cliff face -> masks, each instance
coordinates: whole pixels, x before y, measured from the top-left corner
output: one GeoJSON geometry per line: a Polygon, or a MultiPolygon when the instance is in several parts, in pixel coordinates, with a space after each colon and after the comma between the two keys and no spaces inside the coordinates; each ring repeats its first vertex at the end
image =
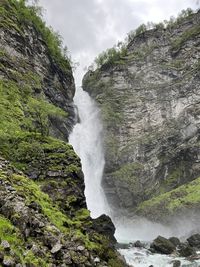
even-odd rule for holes
{"type": "MultiPolygon", "coordinates": [[[[199,94],[200,82],[200,25],[200,13],[198,12],[176,22],[164,29],[159,28],[146,31],[138,35],[128,44],[126,56],[119,59],[115,62],[105,64],[95,71],[88,71],[83,80],[83,88],[95,98],[101,107],[105,133],[106,164],[103,184],[108,198],[114,207],[126,209],[144,215],[153,219],[161,219],[158,207],[165,207],[165,214],[168,215],[187,206],[191,209],[199,203],[198,193],[193,191],[189,199],[187,189],[181,188],[182,206],[177,203],[171,206],[166,206],[169,201],[169,193],[163,201],[164,193],[180,187],[194,180],[200,176],[200,165],[199,161],[200,155],[199,145],[200,117],[200,98],[199,94]],[[149,200],[156,196],[160,196],[152,201],[150,211],[148,201],[142,204],[144,200],[149,200]]],[[[173,199],[180,199],[178,194],[174,193],[173,199]]]]}
{"type": "MultiPolygon", "coordinates": [[[[63,119],[61,117],[56,119],[50,118],[52,135],[66,139],[72,127],[74,114],[72,103],[75,90],[74,80],[69,62],[67,68],[63,68],[59,62],[56,62],[56,58],[52,56],[51,51],[41,33],[34,24],[34,21],[30,23],[23,13],[19,14],[21,8],[16,6],[11,9],[11,2],[2,0],[0,30],[0,35],[1,41],[0,45],[1,57],[1,77],[13,81],[17,83],[21,83],[21,87],[28,85],[32,87],[32,94],[37,97],[42,97],[51,103],[63,109],[68,114],[67,118],[63,119]]],[[[24,90],[28,88],[20,88],[24,90]]]]}
{"type": "Polygon", "coordinates": [[[60,49],[60,40],[57,35],[47,28],[36,12],[36,8],[25,6],[24,1],[6,0],[0,0],[0,156],[0,265],[7,266],[119,266],[126,266],[119,258],[114,248],[114,233],[115,229],[110,219],[105,216],[92,220],[86,206],[84,192],[84,181],[80,161],[73,149],[66,141],[69,133],[74,123],[73,99],[75,88],[70,62],[60,49]]]}

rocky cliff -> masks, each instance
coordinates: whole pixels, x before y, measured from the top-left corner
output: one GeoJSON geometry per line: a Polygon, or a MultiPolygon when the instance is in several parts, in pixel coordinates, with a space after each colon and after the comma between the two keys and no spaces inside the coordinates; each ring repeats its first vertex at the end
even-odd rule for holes
{"type": "Polygon", "coordinates": [[[48,28],[38,15],[39,7],[25,7],[25,1],[5,0],[0,0],[0,266],[126,266],[118,256],[114,248],[115,241],[114,234],[115,229],[110,219],[105,216],[92,220],[86,206],[84,192],[84,181],[80,161],[70,145],[66,142],[74,121],[73,98],[75,90],[74,83],[70,61],[61,48],[61,41],[58,35],[48,28]]]}
{"type": "Polygon", "coordinates": [[[105,130],[105,140],[106,162],[103,184],[108,200],[114,208],[125,210],[132,214],[136,212],[153,220],[165,220],[166,216],[176,214],[192,208],[199,210],[200,198],[199,198],[200,154],[199,142],[200,136],[200,60],[200,11],[180,18],[165,27],[161,24],[150,30],[138,31],[128,44],[125,52],[116,58],[109,59],[95,71],[88,71],[83,80],[83,89],[87,91],[95,98],[102,110],[102,118],[105,130]]]}

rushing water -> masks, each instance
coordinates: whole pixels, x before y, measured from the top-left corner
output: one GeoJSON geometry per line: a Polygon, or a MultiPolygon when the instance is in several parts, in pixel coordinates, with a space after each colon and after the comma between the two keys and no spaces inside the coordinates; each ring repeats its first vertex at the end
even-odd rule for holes
{"type": "Polygon", "coordinates": [[[82,88],[78,88],[75,95],[74,102],[78,110],[78,114],[80,122],[76,124],[74,128],[72,133],[69,138],[69,142],[73,145],[74,149],[81,159],[83,172],[85,179],[85,194],[88,208],[91,212],[91,217],[95,218],[103,214],[108,213],[108,207],[104,193],[102,189],[101,182],[105,162],[104,158],[104,154],[102,140],[102,126],[100,118],[100,111],[95,103],[88,94],[89,93],[83,91],[82,88]]]}
{"type": "MultiPolygon", "coordinates": [[[[108,214],[112,219],[116,228],[116,237],[118,242],[127,243],[136,241],[137,239],[142,240],[151,240],[160,234],[166,236],[175,235],[175,236],[179,235],[178,229],[182,234],[185,228],[189,230],[194,226],[185,221],[178,222],[178,227],[174,228],[176,232],[173,232],[171,228],[167,228],[159,224],[155,224],[144,219],[139,218],[133,219],[121,218],[117,218],[112,215],[105,197],[101,184],[105,161],[104,156],[102,135],[103,137],[103,130],[100,115],[100,111],[95,103],[88,94],[89,93],[83,91],[82,88],[78,88],[75,95],[74,102],[78,110],[78,114],[79,119],[72,132],[69,138],[69,142],[73,145],[74,149],[81,159],[83,172],[85,179],[85,194],[88,208],[91,212],[91,217],[95,218],[103,214],[108,214]]],[[[120,253],[124,256],[128,264],[135,267],[149,267],[151,264],[154,267],[164,267],[173,266],[174,257],[156,254],[151,254],[145,249],[129,248],[131,249],[119,249],[120,253]]],[[[180,259],[183,267],[200,267],[200,262],[189,262],[184,259],[180,259]]]]}

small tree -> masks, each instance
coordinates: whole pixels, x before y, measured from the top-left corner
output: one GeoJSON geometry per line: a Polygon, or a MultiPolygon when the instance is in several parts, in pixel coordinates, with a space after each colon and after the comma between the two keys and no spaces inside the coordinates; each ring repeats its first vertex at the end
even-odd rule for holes
{"type": "Polygon", "coordinates": [[[145,24],[141,24],[135,31],[136,36],[140,34],[145,32],[147,30],[147,26],[145,24]]]}

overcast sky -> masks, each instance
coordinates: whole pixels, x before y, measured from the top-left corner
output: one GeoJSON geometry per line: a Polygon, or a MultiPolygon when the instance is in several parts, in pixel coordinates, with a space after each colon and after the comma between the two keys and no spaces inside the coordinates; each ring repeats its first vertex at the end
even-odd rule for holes
{"type": "Polygon", "coordinates": [[[44,17],[48,25],[50,25],[62,35],[64,44],[68,47],[74,62],[79,62],[79,66],[75,71],[76,84],[80,86],[82,77],[86,71],[84,69],[90,65],[99,53],[115,44],[126,37],[127,33],[136,28],[141,24],[150,21],[155,22],[159,22],[172,16],[176,16],[181,10],[189,7],[193,9],[196,9],[200,7],[200,0],[113,0],[39,0],[40,5],[44,8],[44,17]]]}

